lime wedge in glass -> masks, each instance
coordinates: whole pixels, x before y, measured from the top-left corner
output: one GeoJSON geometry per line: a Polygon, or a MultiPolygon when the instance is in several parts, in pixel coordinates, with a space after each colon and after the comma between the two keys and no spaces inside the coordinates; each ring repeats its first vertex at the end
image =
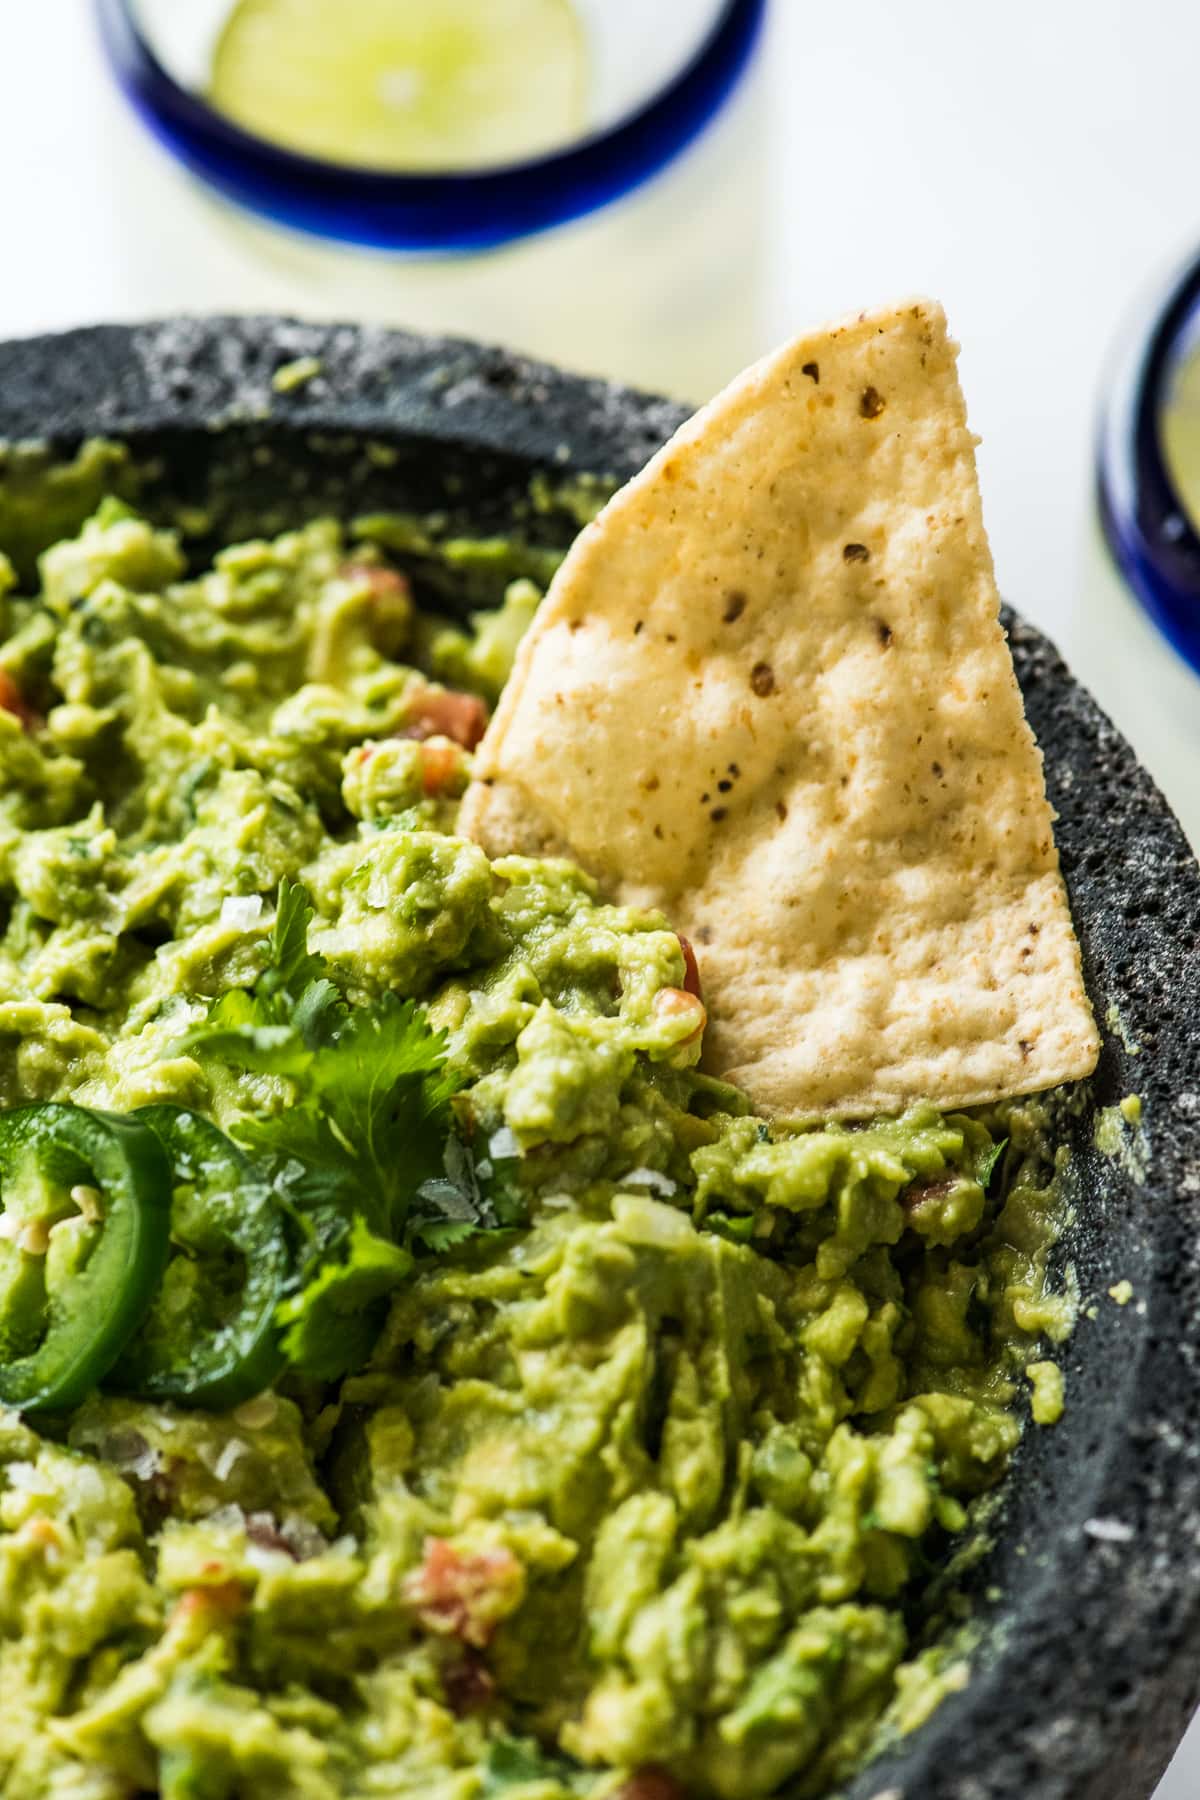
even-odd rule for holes
{"type": "Polygon", "coordinates": [[[215,108],[251,132],[286,147],[339,163],[400,172],[498,165],[550,151],[580,135],[586,118],[587,57],[584,33],[570,0],[238,0],[221,30],[214,53],[208,97],[215,108]]]}

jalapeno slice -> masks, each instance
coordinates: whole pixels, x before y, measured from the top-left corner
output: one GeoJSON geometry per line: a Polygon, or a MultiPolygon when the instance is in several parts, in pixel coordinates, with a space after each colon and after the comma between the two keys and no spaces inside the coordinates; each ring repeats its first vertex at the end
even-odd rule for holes
{"type": "Polygon", "coordinates": [[[164,1105],[140,1109],[129,1116],[158,1139],[172,1170],[171,1239],[173,1249],[160,1289],[141,1327],[107,1378],[107,1388],[143,1398],[222,1410],[239,1404],[271,1385],[283,1364],[274,1310],[288,1286],[293,1263],[283,1215],[272,1192],[238,1148],[212,1123],[189,1111],[164,1105]]]}
{"type": "Polygon", "coordinates": [[[159,1139],[143,1123],[68,1104],[46,1103],[0,1113],[0,1402],[29,1412],[67,1408],[80,1402],[106,1375],[147,1313],[166,1266],[170,1216],[171,1170],[159,1139]]]}

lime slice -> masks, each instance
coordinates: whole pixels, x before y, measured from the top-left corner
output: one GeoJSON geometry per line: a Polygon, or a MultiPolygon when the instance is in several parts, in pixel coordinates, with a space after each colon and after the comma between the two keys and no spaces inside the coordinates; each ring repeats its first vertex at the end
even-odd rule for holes
{"type": "Polygon", "coordinates": [[[450,169],[500,164],[549,151],[576,137],[584,127],[587,67],[584,35],[570,0],[237,0],[223,28],[213,58],[209,97],[214,106],[243,127],[278,144],[340,163],[393,171],[450,169]]]}

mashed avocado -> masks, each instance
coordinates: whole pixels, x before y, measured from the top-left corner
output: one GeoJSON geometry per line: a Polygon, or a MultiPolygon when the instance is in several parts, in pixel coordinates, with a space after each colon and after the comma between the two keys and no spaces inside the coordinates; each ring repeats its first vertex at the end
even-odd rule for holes
{"type": "MultiPolygon", "coordinates": [[[[189,579],[175,540],[111,502],[41,557],[39,590],[22,595],[0,559],[0,1104],[211,1122],[216,1159],[290,1271],[267,1296],[269,1380],[232,1406],[153,1397],[153,1367],[185,1381],[227,1306],[243,1307],[257,1253],[209,1203],[221,1184],[201,1160],[175,1166],[169,1258],[152,1311],[127,1355],[71,1410],[0,1414],[0,1786],[9,1800],[387,1796],[434,1800],[819,1796],[847,1776],[887,1729],[906,1729],[963,1678],[962,1665],[921,1636],[921,1590],[1008,1466],[1033,1382],[1036,1416],[1057,1417],[1062,1383],[1043,1346],[1067,1336],[1074,1310],[1046,1275],[1058,1214],[1044,1104],[944,1119],[927,1105],[865,1127],[774,1131],[697,1068],[705,1013],[690,951],[658,914],[612,907],[568,864],[487,857],[453,830],[471,753],[537,597],[525,580],[471,634],[420,614],[402,572],[331,523],[228,549],[189,579]]],[[[0,1232],[0,1351],[12,1357],[21,1319],[54,1320],[105,1226],[103,1194],[42,1180],[5,1195],[0,1232]]]]}

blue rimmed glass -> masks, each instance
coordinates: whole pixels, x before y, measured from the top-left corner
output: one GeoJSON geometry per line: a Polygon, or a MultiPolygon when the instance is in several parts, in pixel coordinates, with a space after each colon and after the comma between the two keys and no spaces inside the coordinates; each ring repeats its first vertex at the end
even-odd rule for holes
{"type": "Polygon", "coordinates": [[[214,110],[197,91],[170,73],[141,24],[135,0],[97,0],[102,36],[114,69],[127,95],[164,145],[195,174],[231,200],[282,225],[324,238],[381,250],[416,253],[452,253],[492,248],[582,217],[631,192],[667,166],[702,133],[737,87],[749,63],[763,24],[767,0],[730,0],[716,9],[708,31],[660,87],[625,115],[550,154],[498,167],[420,175],[357,169],[284,149],[241,128],[214,110]]]}
{"type": "Polygon", "coordinates": [[[1119,370],[1102,421],[1098,467],[1098,503],[1105,538],[1130,591],[1172,647],[1194,671],[1200,672],[1200,537],[1167,452],[1163,428],[1180,370],[1195,351],[1200,327],[1200,260],[1197,256],[1176,276],[1119,370]]]}

